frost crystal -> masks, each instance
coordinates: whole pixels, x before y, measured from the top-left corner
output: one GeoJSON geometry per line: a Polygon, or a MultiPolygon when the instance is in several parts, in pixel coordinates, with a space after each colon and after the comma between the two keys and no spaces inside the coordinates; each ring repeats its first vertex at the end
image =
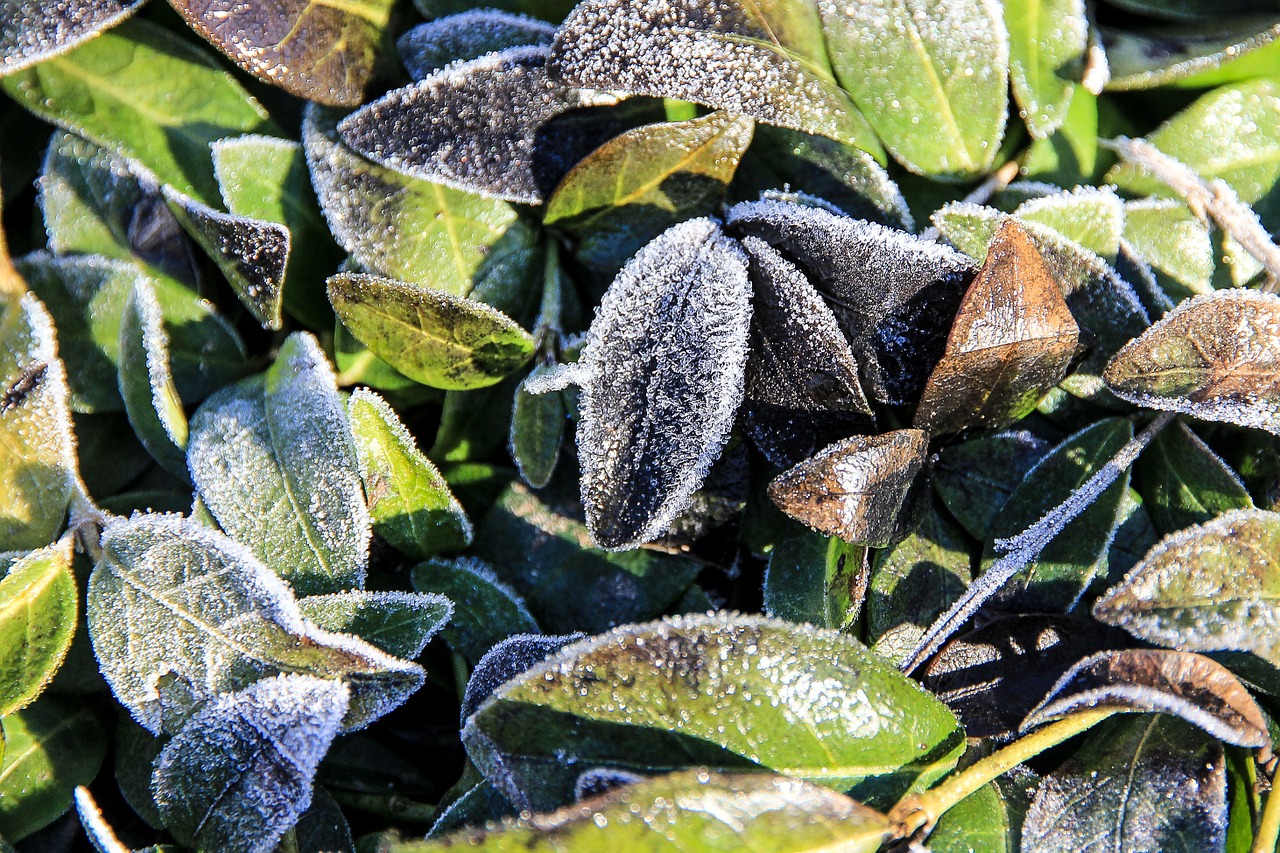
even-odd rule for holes
{"type": "Polygon", "coordinates": [[[555,33],[555,27],[548,23],[523,15],[492,9],[473,9],[413,27],[398,39],[397,46],[403,63],[413,80],[420,80],[455,61],[469,61],[488,53],[521,46],[550,46],[555,33]]]}
{"type": "Polygon", "coordinates": [[[0,0],[0,76],[9,74],[65,52],[128,18],[143,5],[143,0],[124,2],[112,0],[0,0]]]}
{"type": "Polygon", "coordinates": [[[478,662],[467,684],[461,707],[461,724],[465,725],[467,718],[471,716],[484,700],[503,684],[560,651],[563,647],[586,638],[583,632],[563,635],[518,634],[507,638],[491,648],[478,662]]]}

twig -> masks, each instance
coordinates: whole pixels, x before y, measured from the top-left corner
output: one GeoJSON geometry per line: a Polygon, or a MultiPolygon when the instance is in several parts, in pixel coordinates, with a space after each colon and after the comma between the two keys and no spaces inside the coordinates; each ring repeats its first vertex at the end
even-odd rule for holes
{"type": "Polygon", "coordinates": [[[1280,835],[1280,790],[1273,784],[1272,789],[1267,798],[1260,823],[1250,853],[1274,853],[1277,849],[1277,840],[1280,835]]]}

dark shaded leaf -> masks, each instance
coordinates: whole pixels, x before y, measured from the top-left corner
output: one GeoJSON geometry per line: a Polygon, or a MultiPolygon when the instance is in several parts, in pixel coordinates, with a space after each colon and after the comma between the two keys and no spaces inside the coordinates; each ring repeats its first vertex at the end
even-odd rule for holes
{"type": "Polygon", "coordinates": [[[297,96],[327,104],[350,106],[359,104],[370,79],[394,4],[393,0],[357,0],[334,4],[309,0],[266,0],[228,5],[218,0],[169,0],[193,28],[243,68],[260,78],[297,96]]]}
{"type": "Polygon", "coordinates": [[[848,542],[882,548],[900,539],[913,524],[913,504],[922,480],[921,474],[927,460],[927,434],[915,429],[901,429],[875,436],[855,436],[835,443],[774,479],[768,486],[769,496],[777,506],[790,516],[825,534],[836,536],[848,542]]]}
{"type": "Polygon", "coordinates": [[[1044,139],[1054,133],[1065,120],[1068,107],[1083,73],[1088,37],[1088,24],[1083,0],[1057,0],[1053,2],[1031,4],[1010,0],[1005,0],[1003,17],[1009,32],[1010,75],[1013,93],[1033,138],[1044,139]]]}
{"type": "Polygon", "coordinates": [[[394,591],[374,592],[356,590],[348,592],[305,597],[298,600],[299,609],[304,617],[326,631],[357,636],[393,656],[407,660],[417,659],[427,643],[451,617],[453,610],[451,602],[443,596],[394,591]]]}
{"type": "Polygon", "coordinates": [[[922,392],[914,422],[917,427],[938,434],[973,427],[1000,428],[1032,412],[1042,395],[1064,378],[1075,351],[1080,330],[1063,300],[1061,289],[1023,228],[1012,219],[1006,220],[989,244],[987,258],[963,297],[943,355],[922,392]]]}
{"type": "Polygon", "coordinates": [[[15,72],[72,49],[81,43],[118,24],[136,12],[146,0],[37,0],[1,0],[0,5],[0,76],[15,72]]]}
{"type": "Polygon", "coordinates": [[[932,481],[935,490],[947,508],[976,540],[985,541],[992,537],[991,529],[995,519],[1023,478],[1050,449],[1045,441],[1025,431],[1009,431],[975,438],[943,448],[933,469],[932,481]]]}
{"type": "Polygon", "coordinates": [[[503,684],[541,662],[567,645],[585,639],[586,635],[579,633],[548,636],[529,634],[511,636],[492,647],[479,661],[472,672],[461,701],[460,725],[465,725],[466,721],[493,692],[503,684]]]}
{"type": "Polygon", "coordinates": [[[136,722],[124,709],[119,709],[113,744],[113,775],[123,798],[132,810],[150,827],[163,830],[163,820],[154,802],[150,786],[155,762],[168,739],[156,736],[136,722]]]}
{"type": "Polygon", "coordinates": [[[1087,709],[1113,707],[1128,711],[1165,713],[1178,716],[1226,743],[1249,748],[1270,748],[1271,742],[1263,712],[1245,688],[1225,667],[1203,656],[1185,652],[1155,649],[1131,649],[1098,653],[1078,662],[1058,680],[1043,701],[1027,716],[1020,728],[1025,731],[1087,709]]]}
{"type": "Polygon", "coordinates": [[[866,568],[867,550],[860,546],[852,546],[836,538],[807,532],[779,542],[770,555],[764,578],[763,596],[765,613],[773,617],[799,623],[805,622],[838,630],[851,630],[862,607],[867,585],[866,568]]]}
{"type": "Polygon", "coordinates": [[[1017,731],[1019,725],[1063,673],[1081,659],[1102,650],[1128,647],[1133,641],[1122,632],[1083,618],[1059,615],[1036,614],[1001,617],[949,641],[926,668],[923,683],[958,715],[969,737],[1004,737],[1017,731]]]}
{"type": "Polygon", "coordinates": [[[549,46],[554,38],[555,26],[528,16],[489,8],[478,8],[435,19],[407,30],[396,42],[403,65],[414,80],[420,80],[456,61],[470,61],[487,53],[523,46],[549,46]]]}
{"type": "Polygon", "coordinates": [[[0,717],[6,717],[29,704],[43,691],[65,659],[77,626],[78,592],[71,566],[71,538],[66,538],[58,543],[23,555],[16,560],[0,578],[0,717]]]}
{"type": "Polygon", "coordinates": [[[1143,29],[1124,29],[1102,26],[1100,31],[1111,75],[1106,88],[1124,90],[1145,89],[1163,85],[1206,71],[1211,71],[1229,59],[1240,57],[1274,42],[1280,34],[1280,27],[1274,12],[1261,12],[1255,5],[1245,11],[1252,13],[1243,17],[1224,17],[1226,10],[1216,7],[1213,21],[1182,25],[1169,24],[1149,26],[1143,29]]]}
{"type": "Polygon", "coordinates": [[[1135,466],[1147,509],[1160,532],[1167,534],[1195,524],[1206,522],[1229,510],[1253,508],[1253,501],[1237,474],[1194,433],[1183,424],[1177,423],[1159,435],[1135,466]]]}
{"type": "MultiPolygon", "coordinates": [[[[568,419],[568,413],[562,392],[552,392],[536,395],[529,393],[522,382],[515,395],[508,441],[508,448],[523,480],[535,488],[545,487],[550,480],[558,460],[568,419]]],[[[537,365],[525,382],[539,382],[555,368],[546,365],[537,365]]]]}
{"type": "Polygon", "coordinates": [[[313,788],[311,803],[293,828],[299,853],[357,853],[348,823],[340,808],[328,791],[318,785],[313,788]]]}
{"type": "Polygon", "coordinates": [[[472,663],[478,662],[492,647],[508,637],[520,634],[538,633],[539,629],[519,594],[497,578],[490,567],[479,560],[468,557],[450,561],[435,559],[420,564],[412,569],[412,586],[421,593],[437,593],[450,600],[454,606],[452,618],[442,629],[441,635],[451,648],[472,663]]]}
{"type": "Polygon", "coordinates": [[[125,299],[119,322],[119,363],[117,383],[131,426],[148,453],[169,472],[185,482],[189,481],[185,450],[189,434],[188,424],[171,369],[168,337],[164,328],[162,310],[153,288],[145,277],[137,277],[125,299]]]}

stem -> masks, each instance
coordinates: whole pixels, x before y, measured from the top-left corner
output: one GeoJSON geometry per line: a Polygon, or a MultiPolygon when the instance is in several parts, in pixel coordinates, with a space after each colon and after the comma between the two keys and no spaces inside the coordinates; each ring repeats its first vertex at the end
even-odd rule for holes
{"type": "Polygon", "coordinates": [[[1130,466],[1150,443],[1177,415],[1173,412],[1163,412],[1071,495],[1030,527],[1011,539],[997,540],[994,545],[1005,554],[968,587],[963,596],[932,624],[913,652],[901,666],[903,672],[911,673],[936,652],[949,637],[1014,576],[1038,557],[1047,545],[1073,520],[1078,516],[1130,466]]]}
{"type": "MultiPolygon", "coordinates": [[[[998,192],[1008,187],[1016,178],[1019,173],[1020,165],[1020,155],[1006,163],[961,200],[962,202],[981,205],[988,201],[998,192]]],[[[936,240],[940,235],[940,231],[932,225],[920,234],[921,238],[927,240],[936,240]]]]}
{"type": "Polygon", "coordinates": [[[1267,797],[1261,821],[1251,849],[1251,853],[1274,853],[1277,849],[1277,840],[1280,835],[1280,790],[1273,784],[1272,790],[1267,797]]]}
{"type": "Polygon", "coordinates": [[[417,824],[429,824],[435,819],[437,811],[435,806],[395,795],[374,794],[336,791],[330,791],[331,795],[339,805],[383,818],[417,824]]]}
{"type": "Polygon", "coordinates": [[[546,244],[544,259],[543,287],[538,317],[532,333],[537,350],[546,362],[554,363],[558,354],[559,340],[562,334],[562,308],[563,300],[560,264],[560,248],[556,239],[549,239],[546,244]]]}
{"type": "Polygon", "coordinates": [[[1040,753],[1090,728],[1118,712],[1114,707],[1083,711],[1046,726],[983,758],[931,790],[906,796],[887,813],[896,838],[907,838],[921,829],[930,829],[945,812],[990,782],[1040,753]]]}
{"type": "Polygon", "coordinates": [[[670,122],[674,122],[691,120],[697,117],[697,105],[691,102],[670,98],[664,98],[664,109],[666,120],[670,122]]]}
{"type": "Polygon", "coordinates": [[[461,702],[465,694],[468,683],[470,679],[470,675],[466,661],[460,654],[453,652],[451,655],[451,662],[458,699],[461,702]]]}

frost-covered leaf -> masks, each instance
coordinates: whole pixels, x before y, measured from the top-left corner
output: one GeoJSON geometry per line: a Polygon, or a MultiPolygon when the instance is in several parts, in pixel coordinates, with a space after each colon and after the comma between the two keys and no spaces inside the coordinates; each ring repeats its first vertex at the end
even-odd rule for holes
{"type": "Polygon", "coordinates": [[[858,379],[858,365],[833,314],[804,275],[764,241],[749,236],[742,241],[749,257],[753,300],[751,351],[747,365],[745,391],[745,425],[750,436],[771,461],[781,466],[793,466],[838,439],[874,428],[874,416],[858,379]]]}
{"type": "Polygon", "coordinates": [[[456,61],[469,61],[487,53],[523,46],[549,46],[554,38],[555,27],[543,21],[523,15],[490,8],[477,8],[433,20],[407,30],[396,42],[403,65],[414,80],[420,80],[456,61]]]}
{"type": "Polygon", "coordinates": [[[315,772],[347,713],[351,693],[343,682],[290,673],[260,680],[237,692],[222,695],[199,712],[166,746],[157,761],[152,783],[156,801],[167,828],[179,842],[199,848],[248,853],[267,853],[310,805],[315,772]]]}
{"type": "Polygon", "coordinates": [[[1244,56],[1274,43],[1280,35],[1280,26],[1274,13],[1250,8],[1247,15],[1236,17],[1222,17],[1225,10],[1215,9],[1214,21],[1189,24],[1160,24],[1131,29],[1103,26],[1099,28],[1111,75],[1106,88],[1124,90],[1144,89],[1163,85],[1215,69],[1226,61],[1244,56]]]}
{"type": "Polygon", "coordinates": [[[1010,218],[991,240],[985,262],[964,295],[947,341],[947,348],[923,390],[914,419],[915,426],[938,434],[972,427],[1001,428],[1032,412],[1041,397],[1063,378],[1075,353],[1079,329],[1062,297],[1061,289],[1024,229],[1010,218]]]}
{"type": "Polygon", "coordinates": [[[137,277],[125,298],[119,325],[119,360],[117,380],[120,395],[135,433],[147,450],[166,470],[185,481],[189,478],[185,453],[189,433],[187,419],[171,370],[169,340],[164,327],[162,310],[153,288],[145,277],[137,277]]]}
{"type": "Polygon", "coordinates": [[[1108,363],[1104,377],[1110,390],[1119,396],[1146,407],[1187,413],[1202,419],[1258,428],[1280,435],[1280,296],[1249,290],[1224,290],[1187,300],[1120,351],[1108,363]]]}
{"type": "Polygon", "coordinates": [[[241,545],[193,520],[173,516],[141,515],[112,521],[103,531],[102,556],[90,578],[88,598],[90,634],[102,671],[117,698],[150,732],[162,732],[162,714],[188,715],[219,694],[238,690],[257,680],[285,672],[342,680],[351,688],[351,707],[344,720],[344,730],[362,727],[401,703],[422,684],[424,673],[417,665],[395,658],[356,638],[324,631],[303,618],[289,587],[241,545]],[[165,679],[183,685],[182,691],[160,689],[165,679]]]}
{"type": "Polygon", "coordinates": [[[76,461],[65,370],[58,357],[52,318],[37,298],[30,293],[19,300],[0,304],[0,551],[31,550],[49,545],[61,531],[76,480],[76,461]]]}
{"type": "Polygon", "coordinates": [[[395,0],[358,0],[332,4],[315,0],[255,0],[228,4],[225,0],[169,0],[193,28],[244,69],[296,96],[328,104],[352,106],[362,102],[365,88],[371,78],[395,0]]]}
{"type": "Polygon", "coordinates": [[[426,644],[451,617],[453,610],[451,602],[443,596],[393,591],[373,592],[358,590],[301,598],[298,602],[302,615],[308,620],[326,631],[357,636],[391,655],[407,660],[417,659],[426,644]]]}
{"type": "Polygon", "coordinates": [[[1139,712],[1160,712],[1180,717],[1225,743],[1248,748],[1263,748],[1271,746],[1265,715],[1245,688],[1225,667],[1206,657],[1190,653],[1159,649],[1131,649],[1099,653],[1083,659],[1062,675],[1043,701],[1031,712],[1021,726],[1024,731],[1089,708],[1110,707],[1139,712]]]}
{"type": "Polygon", "coordinates": [[[467,390],[493,385],[527,361],[533,352],[533,338],[505,314],[482,303],[440,291],[420,288],[402,282],[370,275],[341,273],[328,279],[329,296],[341,321],[354,336],[398,371],[423,384],[444,389],[467,390]]]}
{"type": "Polygon", "coordinates": [[[1005,129],[1010,58],[1009,39],[999,2],[935,3],[922,7],[906,0],[867,0],[856,5],[823,0],[817,4],[836,75],[890,151],[906,168],[922,174],[961,179],[985,172],[995,160],[1005,129]]]}
{"type": "Polygon", "coordinates": [[[872,801],[890,800],[914,785],[927,785],[951,769],[964,740],[955,719],[942,705],[846,634],[755,617],[721,613],[677,618],[623,628],[576,643],[499,688],[470,719],[462,734],[472,758],[518,807],[538,810],[571,794],[579,770],[595,766],[656,772],[693,763],[722,768],[742,767],[748,761],[872,801]],[[726,702],[723,689],[730,684],[753,700],[726,702]],[[618,724],[625,724],[626,737],[618,737],[618,724]]]}
{"type": "Polygon", "coordinates": [[[435,593],[450,600],[454,607],[452,618],[440,634],[450,647],[471,662],[478,662],[488,650],[505,638],[517,634],[538,633],[539,629],[518,593],[497,578],[489,566],[474,558],[462,558],[455,560],[430,560],[413,568],[412,577],[414,588],[420,593],[435,593]]]}
{"type": "Polygon", "coordinates": [[[550,189],[537,163],[544,124],[565,112],[584,107],[614,103],[615,97],[567,86],[547,77],[547,47],[516,47],[448,67],[412,85],[394,91],[343,120],[337,127],[344,141],[356,151],[380,164],[416,177],[466,191],[519,202],[540,204],[550,189]]]}
{"type": "Polygon", "coordinates": [[[574,499],[565,507],[563,491],[554,482],[546,491],[536,494],[521,484],[513,483],[499,496],[477,529],[474,553],[491,563],[497,576],[520,592],[540,625],[549,631],[564,632],[579,630],[597,633],[621,624],[649,619],[665,612],[689,588],[700,570],[700,563],[680,554],[665,554],[651,548],[609,553],[594,547],[574,499]]]}
{"type": "Polygon", "coordinates": [[[1067,192],[1058,192],[1026,200],[1014,210],[1013,216],[1019,220],[1040,225],[1098,255],[1111,264],[1115,265],[1125,224],[1125,206],[1114,191],[1109,188],[1078,186],[1067,192]]]}
{"type": "Polygon", "coordinates": [[[923,684],[958,715],[969,737],[1004,737],[1017,731],[1021,722],[1064,672],[1081,659],[1105,649],[1127,648],[1133,641],[1122,632],[1081,617],[1041,614],[1003,616],[950,640],[930,663],[924,673],[923,684]]]}
{"type": "Polygon", "coordinates": [[[305,111],[302,136],[317,196],[335,240],[365,268],[376,273],[462,296],[468,295],[480,279],[488,256],[501,256],[505,244],[523,245],[532,230],[509,204],[414,178],[364,159],[342,143],[337,134],[338,113],[313,106],[305,111]]]}
{"type": "Polygon", "coordinates": [[[943,448],[933,469],[932,479],[935,490],[947,508],[974,538],[984,541],[990,538],[992,524],[1012,493],[1028,472],[1049,449],[1048,443],[1025,431],[1009,431],[992,435],[980,436],[943,448]]]}
{"type": "Polygon", "coordinates": [[[315,339],[302,333],[289,337],[269,372],[227,387],[209,397],[192,418],[187,461],[197,491],[222,528],[243,543],[302,594],[338,591],[362,585],[368,558],[370,519],[360,478],[355,445],[344,404],[339,395],[331,367],[315,339]]]}
{"type": "Polygon", "coordinates": [[[206,51],[149,21],[131,20],[83,43],[70,52],[3,78],[0,85],[30,111],[56,125],[72,131],[120,155],[141,161],[163,182],[210,205],[219,199],[207,145],[214,140],[257,130],[265,124],[266,113],[206,51]]]}
{"type": "Polygon", "coordinates": [[[856,436],[833,443],[812,457],[778,476],[767,486],[770,499],[788,515],[827,535],[837,536],[848,542],[883,548],[897,541],[911,527],[923,469],[927,461],[928,434],[916,429],[901,429],[874,436],[856,436]]]}
{"type": "Polygon", "coordinates": [[[67,538],[58,543],[29,553],[19,558],[0,579],[0,717],[5,717],[26,706],[41,693],[64,660],[76,629],[78,592],[71,568],[71,539],[67,538]]]}
{"type": "Polygon", "coordinates": [[[587,638],[581,633],[560,635],[549,635],[523,634],[511,636],[498,643],[485,654],[476,665],[469,678],[461,704],[460,724],[465,725],[466,721],[497,688],[541,662],[567,645],[587,638]]]}
{"type": "Polygon", "coordinates": [[[1162,533],[1171,533],[1189,526],[1209,521],[1230,510],[1253,508],[1253,501],[1239,476],[1191,430],[1180,422],[1161,433],[1139,459],[1135,469],[1138,476],[1146,507],[1156,528],[1162,533]]]}
{"type": "Polygon", "coordinates": [[[893,405],[914,402],[944,348],[947,332],[974,266],[967,258],[951,249],[894,229],[787,202],[769,200],[737,205],[727,213],[729,231],[762,239],[798,264],[827,301],[850,342],[862,372],[863,386],[882,401],[893,405]]]}
{"type": "Polygon", "coordinates": [[[12,73],[72,49],[79,44],[118,24],[136,12],[145,0],[7,0],[0,0],[0,76],[12,73]]]}
{"type": "Polygon", "coordinates": [[[330,793],[318,785],[314,787],[310,805],[300,817],[293,830],[299,853],[356,853],[356,846],[351,834],[351,830],[341,809],[330,793]]]}
{"type": "Polygon", "coordinates": [[[567,407],[561,392],[550,392],[535,396],[527,390],[527,383],[540,381],[555,368],[542,364],[536,366],[516,391],[508,443],[509,450],[523,480],[535,488],[546,486],[554,472],[559,456],[568,419],[567,407]]]}
{"type": "Polygon", "coordinates": [[[1082,850],[1103,849],[1150,853],[1181,849],[1207,851],[1223,849],[1227,816],[1225,764],[1221,744],[1181,720],[1163,714],[1146,714],[1109,720],[1092,730],[1080,748],[1058,768],[1043,779],[1023,825],[1022,848],[1023,853],[1078,853],[1082,850]]]}
{"type": "Polygon", "coordinates": [[[368,389],[359,389],[348,399],[347,410],[374,533],[410,558],[424,559],[442,551],[458,551],[470,544],[472,531],[471,523],[438,470],[419,450],[412,436],[388,404],[368,389]]]}
{"type": "Polygon", "coordinates": [[[66,812],[71,805],[75,786],[89,784],[97,775],[110,741],[91,704],[45,696],[34,704],[3,718],[3,762],[0,766],[0,836],[10,842],[18,842],[51,823],[66,812]]]}
{"type": "Polygon", "coordinates": [[[863,606],[867,590],[867,548],[847,544],[837,538],[806,531],[800,535],[778,542],[770,553],[763,584],[763,602],[766,615],[792,622],[813,624],[839,630],[848,630],[854,625],[863,606]]]}
{"type": "Polygon", "coordinates": [[[1175,301],[1212,291],[1215,266],[1215,250],[1208,224],[1202,221],[1180,200],[1148,198],[1125,202],[1125,224],[1124,237],[1144,260],[1154,268],[1162,287],[1175,301]]]}
{"type": "Polygon", "coordinates": [[[549,814],[525,816],[479,830],[470,830],[432,842],[405,842],[391,846],[390,853],[422,853],[459,848],[480,850],[579,851],[607,848],[618,853],[698,850],[713,853],[746,849],[796,853],[837,849],[845,853],[873,853],[889,835],[889,821],[881,814],[829,789],[771,774],[714,774],[703,771],[684,771],[620,788],[549,814]]]}
{"type": "Polygon", "coordinates": [[[691,101],[768,123],[839,139],[883,158],[883,152],[865,118],[836,80],[828,56],[817,8],[810,0],[768,0],[764,3],[723,0],[710,4],[697,0],[644,4],[604,0],[580,3],[560,27],[552,52],[552,72],[575,85],[691,101]]]}
{"type": "Polygon", "coordinates": [[[1088,24],[1083,0],[1054,0],[1044,3],[1026,3],[1019,0],[1003,0],[1004,21],[1008,29],[1011,85],[1023,117],[1034,139],[1043,139],[1054,133],[1065,119],[1068,107],[1083,72],[1088,39],[1088,24]]]}

